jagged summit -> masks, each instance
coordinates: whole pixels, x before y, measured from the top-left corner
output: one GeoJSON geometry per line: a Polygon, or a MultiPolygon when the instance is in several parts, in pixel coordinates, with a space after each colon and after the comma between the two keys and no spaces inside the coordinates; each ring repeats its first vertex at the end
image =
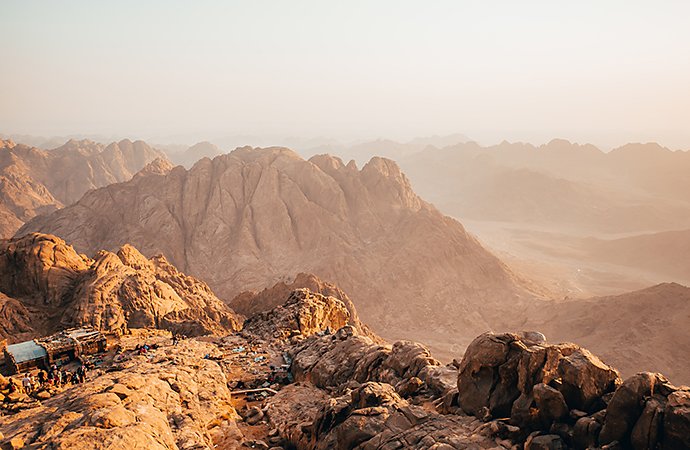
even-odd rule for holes
{"type": "Polygon", "coordinates": [[[515,306],[515,320],[519,320],[521,304],[531,296],[528,287],[494,256],[483,248],[458,222],[445,216],[417,196],[396,162],[383,158],[373,158],[359,170],[327,155],[305,160],[289,149],[278,147],[258,149],[245,146],[225,155],[201,160],[188,170],[178,166],[164,176],[143,176],[87,193],[78,203],[28,223],[18,234],[36,231],[57,234],[83,252],[92,253],[100,249],[114,250],[129,242],[148,256],[161,253],[182,270],[206,280],[221,297],[231,299],[244,290],[260,290],[303,271],[333,282],[349,293],[361,316],[377,333],[438,341],[441,336],[460,335],[467,341],[488,327],[503,325],[506,315],[498,312],[507,304],[515,306]]]}

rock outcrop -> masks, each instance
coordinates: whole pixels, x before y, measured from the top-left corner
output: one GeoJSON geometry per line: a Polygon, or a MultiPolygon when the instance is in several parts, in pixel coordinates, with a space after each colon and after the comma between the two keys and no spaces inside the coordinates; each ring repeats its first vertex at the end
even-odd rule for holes
{"type": "Polygon", "coordinates": [[[345,306],[349,313],[348,323],[370,337],[379,339],[359,318],[357,311],[352,301],[346,293],[336,285],[321,280],[312,274],[299,273],[292,282],[280,282],[259,292],[253,291],[246,291],[239,294],[228,303],[232,310],[247,317],[251,317],[256,314],[269,311],[284,304],[286,298],[297,289],[306,289],[315,294],[320,294],[326,297],[333,297],[341,301],[345,306]]]}
{"type": "Polygon", "coordinates": [[[519,428],[518,436],[525,441],[525,448],[596,448],[606,445],[637,449],[677,449],[690,447],[690,392],[687,387],[675,387],[662,374],[640,373],[622,381],[615,370],[601,362],[598,358],[575,344],[548,345],[539,335],[535,340],[535,333],[501,334],[486,333],[478,337],[468,348],[459,369],[457,403],[466,413],[488,420],[492,418],[509,418],[511,425],[519,428]]]}
{"type": "Polygon", "coordinates": [[[485,333],[473,341],[468,348],[461,363],[458,381],[459,404],[465,412],[475,415],[497,417],[510,417],[514,423],[523,427],[536,426],[540,423],[548,423],[564,417],[571,408],[591,413],[604,409],[603,396],[614,391],[621,381],[618,372],[602,362],[588,351],[574,344],[548,345],[539,333],[525,333],[521,335],[485,333]]]}
{"type": "Polygon", "coordinates": [[[89,325],[105,331],[120,332],[128,328],[151,327],[168,329],[188,335],[223,333],[240,328],[242,320],[214,295],[205,283],[181,273],[161,255],[148,260],[132,246],[123,246],[117,254],[104,251],[98,252],[93,259],[78,254],[62,240],[52,235],[31,234],[24,237],[0,242],[0,290],[12,299],[5,299],[0,317],[4,317],[0,331],[9,339],[16,340],[21,337],[10,331],[20,331],[30,326],[40,333],[48,333],[63,327],[89,325]],[[10,313],[4,314],[7,308],[11,309],[10,313]]]}
{"type": "Polygon", "coordinates": [[[214,345],[186,339],[175,347],[162,347],[146,355],[134,356],[125,367],[101,375],[88,383],[77,385],[31,408],[22,410],[0,422],[3,433],[16,439],[22,439],[29,448],[92,449],[129,449],[138,448],[155,450],[228,448],[241,448],[241,436],[236,423],[239,417],[232,404],[226,376],[217,362],[198,357],[215,350],[214,345]]]}
{"type": "Polygon", "coordinates": [[[342,301],[333,297],[320,295],[305,288],[293,291],[284,304],[264,313],[259,313],[249,318],[244,324],[244,332],[267,340],[278,339],[286,339],[297,335],[307,337],[325,330],[337,330],[347,325],[350,321],[350,313],[342,301]]]}
{"type": "Polygon", "coordinates": [[[76,201],[88,190],[114,183],[126,181],[147,164],[157,158],[164,158],[163,154],[141,141],[132,142],[126,139],[106,146],[87,140],[71,140],[60,147],[47,151],[9,141],[0,141],[0,237],[11,237],[25,222],[38,215],[48,213],[76,201]]]}
{"type": "MultiPolygon", "coordinates": [[[[7,413],[0,422],[0,438],[37,448],[133,448],[134,444],[155,449],[199,448],[326,449],[543,449],[684,449],[690,446],[690,389],[673,386],[661,374],[641,373],[621,382],[616,371],[576,344],[548,344],[541,332],[483,334],[474,340],[461,361],[443,367],[422,344],[402,340],[391,345],[377,343],[348,323],[349,312],[341,300],[302,289],[290,293],[285,304],[249,318],[243,331],[212,340],[185,340],[172,345],[167,335],[158,340],[146,333],[145,341],[135,335],[123,337],[122,352],[96,370],[92,381],[61,391],[49,390],[27,395],[7,392],[8,380],[0,376],[0,395],[9,395],[0,412],[7,413]],[[132,350],[135,341],[155,344],[144,354],[132,350]]],[[[121,262],[144,272],[151,261],[142,258],[130,247],[119,254],[121,262]]]]}
{"type": "Polygon", "coordinates": [[[415,194],[405,176],[393,161],[375,157],[360,170],[352,163],[345,165],[340,159],[321,154],[306,161],[287,148],[240,148],[226,155],[200,160],[189,171],[179,166],[165,175],[151,174],[87,193],[78,203],[28,223],[20,232],[37,231],[54,233],[89,255],[100,249],[114,250],[129,242],[147,255],[162,254],[186,273],[205,279],[219,296],[229,299],[246,290],[259,290],[304,272],[334,283],[350,295],[363,321],[384,337],[395,339],[403,337],[427,341],[433,346],[449,348],[449,340],[461,346],[488,328],[510,327],[524,318],[521,311],[532,295],[526,284],[468,234],[459,222],[444,216],[415,194]],[[513,309],[506,315],[506,304],[513,309]]]}

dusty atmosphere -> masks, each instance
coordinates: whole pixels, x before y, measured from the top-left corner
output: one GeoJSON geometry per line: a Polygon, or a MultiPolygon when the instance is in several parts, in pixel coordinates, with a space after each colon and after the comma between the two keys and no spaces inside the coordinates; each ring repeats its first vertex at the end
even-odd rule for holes
{"type": "Polygon", "coordinates": [[[316,450],[472,449],[549,450],[690,450],[690,89],[690,3],[501,1],[299,1],[113,2],[6,0],[0,6],[0,340],[0,450],[196,450],[209,449],[316,450]]]}

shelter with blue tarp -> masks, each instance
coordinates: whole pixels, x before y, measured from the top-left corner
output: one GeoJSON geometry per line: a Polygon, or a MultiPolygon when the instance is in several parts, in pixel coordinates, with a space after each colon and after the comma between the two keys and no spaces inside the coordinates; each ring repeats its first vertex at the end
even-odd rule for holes
{"type": "Polygon", "coordinates": [[[48,354],[45,348],[39,345],[34,341],[27,341],[25,342],[8,345],[5,350],[6,354],[6,359],[10,364],[16,373],[18,373],[29,368],[45,365],[48,355],[48,354]]]}
{"type": "Polygon", "coordinates": [[[9,345],[4,350],[6,363],[14,373],[19,373],[31,368],[38,367],[46,368],[53,363],[61,364],[77,358],[81,355],[87,355],[107,351],[107,339],[101,332],[90,327],[84,328],[75,328],[64,330],[53,335],[25,342],[9,345]]]}

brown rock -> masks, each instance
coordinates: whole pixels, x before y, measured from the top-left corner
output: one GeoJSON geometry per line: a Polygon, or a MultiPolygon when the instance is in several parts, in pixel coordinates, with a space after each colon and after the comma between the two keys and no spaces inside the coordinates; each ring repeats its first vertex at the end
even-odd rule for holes
{"type": "Polygon", "coordinates": [[[459,404],[465,412],[476,416],[483,415],[485,407],[493,417],[510,417],[519,426],[537,427],[537,408],[532,407],[535,400],[533,388],[540,383],[548,385],[560,393],[566,404],[557,405],[561,399],[552,395],[549,400],[545,397],[550,391],[542,386],[540,394],[545,408],[553,410],[545,415],[547,419],[554,414],[564,418],[568,409],[597,410],[605,406],[602,397],[615,389],[620,381],[618,373],[586,350],[572,344],[547,345],[521,339],[519,335],[486,333],[474,340],[467,349],[460,366],[458,380],[459,404]]]}
{"type": "Polygon", "coordinates": [[[223,333],[241,328],[241,319],[216,297],[205,283],[181,273],[162,257],[146,258],[133,247],[124,245],[117,254],[101,251],[92,260],[78,254],[62,240],[54,236],[32,234],[21,238],[0,242],[0,290],[16,298],[6,300],[0,311],[0,332],[14,340],[22,336],[9,334],[12,330],[30,328],[37,334],[48,334],[64,327],[90,325],[107,332],[124,332],[127,328],[152,327],[164,328],[188,335],[223,333]],[[45,316],[55,315],[60,319],[46,323],[45,316]],[[24,305],[40,307],[40,311],[25,308],[24,305]],[[11,318],[13,312],[20,312],[11,318]]]}
{"type": "Polygon", "coordinates": [[[656,448],[662,431],[664,406],[660,401],[654,398],[650,398],[645,404],[644,408],[633,428],[630,439],[632,446],[635,450],[651,449],[656,448]]]}
{"type": "Polygon", "coordinates": [[[579,449],[583,449],[595,447],[597,444],[602,425],[598,421],[591,417],[583,417],[578,419],[573,429],[573,440],[574,448],[579,449]]]}
{"type": "Polygon", "coordinates": [[[617,389],[612,399],[607,408],[606,417],[604,425],[600,435],[600,440],[602,444],[607,444],[614,441],[627,442],[630,434],[645,406],[646,397],[652,396],[655,386],[659,381],[666,381],[657,374],[645,372],[633,376],[625,380],[621,386],[617,389]]]}
{"type": "Polygon", "coordinates": [[[525,450],[565,450],[567,447],[559,435],[542,435],[533,437],[526,442],[525,446],[525,450]]]}
{"type": "Polygon", "coordinates": [[[405,379],[398,383],[395,388],[397,392],[400,396],[404,398],[409,397],[416,394],[421,390],[425,383],[420,379],[416,377],[410,377],[412,378],[405,379]]]}
{"type": "Polygon", "coordinates": [[[679,390],[668,395],[668,401],[664,413],[664,420],[663,427],[664,433],[663,442],[664,448],[673,449],[685,449],[690,448],[690,390],[679,390]]]}
{"type": "Polygon", "coordinates": [[[267,339],[279,338],[286,339],[296,334],[306,337],[321,332],[333,333],[339,329],[347,325],[350,319],[350,314],[343,302],[333,297],[326,297],[318,293],[314,293],[307,289],[298,289],[291,293],[284,304],[264,313],[260,313],[248,319],[244,326],[244,332],[267,339]]]}
{"type": "Polygon", "coordinates": [[[569,411],[568,407],[562,394],[557,390],[543,383],[541,383],[534,386],[533,391],[534,400],[537,406],[540,415],[547,424],[564,418],[568,415],[569,411]]]}
{"type": "Polygon", "coordinates": [[[19,232],[41,231],[67,237],[80,252],[92,254],[101,249],[113,251],[129,242],[148,256],[160,253],[176,266],[207,281],[221,298],[232,299],[245,290],[259,290],[306,272],[336,284],[350,295],[364,322],[377,325],[375,332],[418,339],[428,337],[431,329],[458,338],[460,348],[480,331],[505,320],[505,304],[513,305],[510,320],[524,320],[523,306],[532,296],[529,285],[514,274],[453,219],[444,216],[414,193],[408,180],[394,161],[374,157],[360,170],[326,154],[306,161],[289,149],[274,147],[261,149],[241,148],[212,160],[202,159],[189,170],[178,166],[165,175],[149,174],[85,194],[77,203],[26,224],[19,232]]]}

